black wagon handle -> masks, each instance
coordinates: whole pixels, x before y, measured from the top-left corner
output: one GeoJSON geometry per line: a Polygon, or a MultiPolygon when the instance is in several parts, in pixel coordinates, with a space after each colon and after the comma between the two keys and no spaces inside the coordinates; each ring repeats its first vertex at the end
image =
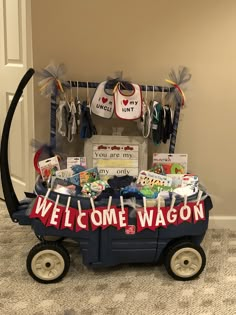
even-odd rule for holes
{"type": "Polygon", "coordinates": [[[6,204],[10,217],[12,218],[13,213],[16,211],[19,205],[19,201],[14,190],[11,178],[9,169],[8,152],[8,147],[10,130],[13,117],[19,100],[23,93],[24,89],[35,72],[31,67],[24,75],[21,80],[17,88],[8,110],[5,121],[3,127],[1,142],[0,153],[0,166],[2,186],[4,196],[6,204]]]}

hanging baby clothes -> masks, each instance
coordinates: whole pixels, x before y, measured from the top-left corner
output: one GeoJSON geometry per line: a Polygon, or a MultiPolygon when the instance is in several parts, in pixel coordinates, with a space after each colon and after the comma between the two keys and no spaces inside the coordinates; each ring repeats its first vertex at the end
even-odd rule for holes
{"type": "Polygon", "coordinates": [[[62,137],[66,136],[67,130],[66,124],[67,116],[66,102],[65,100],[61,100],[59,103],[58,108],[57,106],[56,116],[58,123],[58,132],[62,137]]]}
{"type": "Polygon", "coordinates": [[[164,127],[163,123],[164,115],[164,111],[162,105],[156,101],[153,101],[153,107],[152,126],[152,139],[154,144],[158,145],[161,143],[163,136],[163,131],[164,127]]]}
{"type": "Polygon", "coordinates": [[[104,81],[99,84],[96,90],[92,100],[91,103],[91,111],[96,115],[105,118],[111,118],[113,114],[114,108],[114,103],[113,94],[111,91],[110,95],[106,90],[106,85],[107,81],[104,81]]]}
{"type": "Polygon", "coordinates": [[[75,100],[76,112],[76,116],[75,114],[76,118],[77,128],[76,132],[78,135],[79,131],[80,121],[81,107],[81,103],[78,97],[76,97],[75,100]]]}
{"type": "Polygon", "coordinates": [[[164,108],[164,123],[163,136],[163,140],[162,138],[163,143],[166,143],[170,138],[170,134],[171,136],[173,128],[172,121],[172,117],[171,110],[169,105],[165,105],[164,108]]]}
{"type": "Polygon", "coordinates": [[[74,101],[71,101],[70,103],[65,100],[61,100],[59,103],[57,110],[56,116],[58,121],[58,132],[61,136],[66,137],[69,142],[72,142],[75,134],[78,133],[78,128],[77,109],[74,101]]]}
{"type": "Polygon", "coordinates": [[[148,138],[151,130],[151,116],[150,109],[146,102],[144,100],[143,102],[142,115],[141,119],[141,123],[142,133],[144,138],[148,138]]]}
{"type": "Polygon", "coordinates": [[[126,95],[122,92],[121,93],[121,89],[122,83],[118,83],[114,92],[115,112],[118,118],[126,120],[135,120],[141,117],[142,111],[142,96],[140,86],[136,84],[129,84],[132,88],[132,90],[130,94],[126,95]]]}
{"type": "Polygon", "coordinates": [[[67,138],[69,142],[72,142],[73,140],[73,136],[76,134],[77,130],[76,110],[76,108],[75,103],[73,100],[69,103],[68,104],[69,108],[68,123],[68,127],[67,138]]]}
{"type": "Polygon", "coordinates": [[[81,110],[80,129],[80,137],[83,139],[90,138],[94,135],[97,134],[96,128],[93,123],[92,120],[90,113],[90,107],[88,106],[86,101],[84,101],[81,105],[81,110]]]}

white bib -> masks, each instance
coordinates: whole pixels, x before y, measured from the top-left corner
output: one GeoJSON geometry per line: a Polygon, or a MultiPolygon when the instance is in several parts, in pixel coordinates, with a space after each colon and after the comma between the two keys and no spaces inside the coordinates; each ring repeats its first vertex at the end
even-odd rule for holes
{"type": "Polygon", "coordinates": [[[99,84],[94,94],[91,104],[91,111],[96,115],[105,118],[111,118],[113,114],[114,108],[114,102],[113,95],[112,91],[111,94],[106,93],[105,88],[106,81],[104,81],[99,84]]]}
{"type": "Polygon", "coordinates": [[[119,84],[114,94],[115,110],[116,115],[121,119],[128,120],[134,120],[140,118],[142,113],[142,98],[140,86],[136,84],[129,84],[133,86],[133,91],[128,91],[131,93],[128,95],[123,94],[121,90],[120,89],[120,84],[119,84]]]}

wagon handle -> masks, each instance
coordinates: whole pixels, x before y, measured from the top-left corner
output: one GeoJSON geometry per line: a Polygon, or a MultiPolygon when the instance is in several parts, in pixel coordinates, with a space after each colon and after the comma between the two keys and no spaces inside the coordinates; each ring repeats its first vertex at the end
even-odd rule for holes
{"type": "Polygon", "coordinates": [[[12,182],[9,169],[8,154],[8,148],[10,129],[13,117],[19,100],[23,93],[23,91],[29,81],[35,72],[31,67],[24,75],[21,80],[17,88],[8,110],[5,121],[3,127],[1,142],[0,161],[0,166],[2,186],[4,196],[6,205],[10,216],[13,221],[14,221],[12,217],[13,213],[16,212],[19,205],[20,204],[15,192],[12,182]]]}

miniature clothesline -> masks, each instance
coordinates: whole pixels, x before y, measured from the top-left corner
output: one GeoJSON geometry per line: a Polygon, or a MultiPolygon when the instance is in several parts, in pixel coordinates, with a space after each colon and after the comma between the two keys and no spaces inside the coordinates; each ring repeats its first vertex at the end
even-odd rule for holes
{"type": "MultiPolygon", "coordinates": [[[[51,98],[51,108],[50,131],[50,144],[54,149],[56,146],[56,117],[57,99],[56,95],[52,95],[51,98]]],[[[169,153],[173,154],[175,152],[175,148],[176,142],[179,119],[181,107],[181,102],[177,101],[174,112],[173,125],[173,129],[170,140],[169,149],[169,153]]],[[[176,88],[175,86],[169,87],[165,87],[153,85],[140,85],[140,87],[142,91],[160,92],[173,92],[176,88]]],[[[74,88],[80,87],[85,88],[96,88],[99,84],[100,83],[94,82],[88,82],[76,81],[68,80],[67,82],[74,88]]],[[[113,81],[111,87],[114,87],[115,84],[119,82],[119,80],[110,80],[113,81]]]]}
{"type": "MultiPolygon", "coordinates": [[[[158,92],[171,92],[176,88],[174,87],[165,87],[154,85],[139,85],[141,90],[143,91],[158,92]]],[[[69,85],[73,88],[79,87],[82,88],[97,88],[100,83],[95,82],[91,82],[73,81],[67,81],[69,85]]],[[[119,80],[114,79],[110,84],[108,83],[107,87],[110,88],[114,87],[115,84],[119,82],[119,80]]],[[[133,83],[127,82],[128,84],[132,84],[133,83]]],[[[124,82],[126,81],[122,81],[120,82],[124,82]]],[[[129,89],[128,85],[127,88],[128,89],[129,89]]]]}

